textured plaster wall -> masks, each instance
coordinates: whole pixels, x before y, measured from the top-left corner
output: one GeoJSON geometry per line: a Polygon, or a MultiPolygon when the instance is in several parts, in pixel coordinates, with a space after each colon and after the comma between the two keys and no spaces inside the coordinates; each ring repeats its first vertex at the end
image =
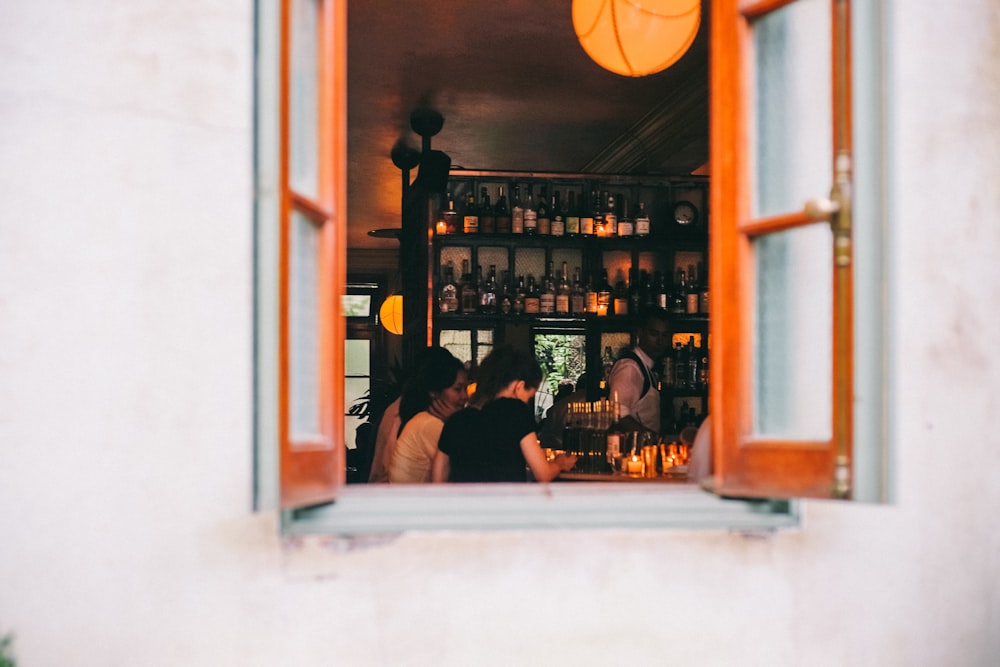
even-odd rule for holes
{"type": "Polygon", "coordinates": [[[994,665],[1000,663],[1000,580],[998,402],[1000,391],[1000,275],[995,258],[1000,239],[1000,12],[991,0],[972,0],[956,5],[913,0],[890,7],[891,238],[887,308],[893,329],[890,406],[898,502],[888,507],[806,502],[803,528],[770,536],[664,531],[420,533],[369,546],[320,538],[280,543],[272,514],[251,514],[251,314],[252,7],[250,2],[7,2],[0,21],[0,633],[13,631],[23,665],[437,665],[590,664],[805,665],[994,665]]]}

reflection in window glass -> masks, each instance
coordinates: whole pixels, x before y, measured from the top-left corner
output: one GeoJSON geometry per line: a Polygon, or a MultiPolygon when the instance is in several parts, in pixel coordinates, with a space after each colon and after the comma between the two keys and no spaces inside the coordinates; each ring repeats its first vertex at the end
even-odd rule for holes
{"type": "Polygon", "coordinates": [[[811,440],[829,439],[832,419],[832,260],[831,255],[832,235],[826,223],[761,237],[754,241],[755,270],[758,299],[755,324],[754,435],[811,440]]]}
{"type": "Polygon", "coordinates": [[[294,211],[291,217],[289,284],[289,314],[290,358],[289,371],[290,431],[293,441],[316,436],[320,433],[319,402],[319,343],[317,315],[319,311],[318,296],[318,270],[317,257],[319,227],[300,213],[294,211]]]}
{"type": "Polygon", "coordinates": [[[292,0],[291,21],[291,45],[292,49],[289,98],[290,112],[290,181],[292,188],[307,196],[315,198],[318,193],[318,111],[319,107],[318,90],[318,9],[316,0],[292,0]]]}
{"type": "Polygon", "coordinates": [[[750,106],[758,111],[751,132],[754,164],[751,173],[756,174],[752,215],[758,217],[802,210],[807,199],[828,195],[832,185],[832,119],[830,113],[815,113],[815,109],[830,110],[832,103],[830,78],[815,73],[831,71],[831,20],[828,0],[799,0],[756,21],[753,26],[753,42],[756,61],[755,104],[750,106]]]}

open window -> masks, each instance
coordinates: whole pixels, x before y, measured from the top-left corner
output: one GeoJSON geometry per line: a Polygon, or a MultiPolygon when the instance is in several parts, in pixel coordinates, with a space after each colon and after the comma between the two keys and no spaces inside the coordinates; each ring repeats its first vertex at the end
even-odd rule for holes
{"type": "MultiPolygon", "coordinates": [[[[599,484],[453,489],[371,488],[344,486],[344,325],[339,298],[346,291],[346,0],[282,0],[274,48],[281,55],[274,102],[280,120],[275,138],[277,201],[271,219],[259,187],[258,236],[266,243],[268,225],[278,219],[276,284],[275,392],[267,393],[270,342],[266,313],[258,323],[258,401],[278,405],[273,425],[263,409],[258,416],[258,461],[268,466],[268,428],[275,432],[280,507],[301,508],[284,528],[290,532],[380,532],[414,527],[679,526],[771,527],[796,523],[794,505],[780,498],[851,497],[856,376],[852,341],[857,331],[853,300],[851,153],[850,0],[713,0],[711,44],[712,286],[713,357],[710,402],[715,437],[715,489],[726,501],[692,488],[608,489],[599,484]],[[316,505],[337,497],[335,505],[316,505]]],[[[266,302],[269,256],[259,251],[258,303],[266,302]]],[[[868,159],[868,183],[876,183],[877,159],[868,159]]],[[[868,365],[868,389],[879,392],[868,365]]],[[[880,277],[869,270],[864,280],[876,285],[880,277]]]]}

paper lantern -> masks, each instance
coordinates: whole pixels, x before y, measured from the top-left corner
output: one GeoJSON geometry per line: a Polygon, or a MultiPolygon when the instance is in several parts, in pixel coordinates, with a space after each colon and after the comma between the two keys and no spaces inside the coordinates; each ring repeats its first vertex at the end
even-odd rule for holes
{"type": "Polygon", "coordinates": [[[403,331],[403,297],[400,295],[391,295],[382,304],[379,311],[379,317],[384,328],[391,333],[398,335],[402,335],[403,331]]]}
{"type": "Polygon", "coordinates": [[[600,66],[617,74],[634,77],[649,75],[663,70],[675,63],[689,48],[697,35],[700,23],[701,0],[572,0],[572,15],[575,32],[584,50],[600,66]]]}

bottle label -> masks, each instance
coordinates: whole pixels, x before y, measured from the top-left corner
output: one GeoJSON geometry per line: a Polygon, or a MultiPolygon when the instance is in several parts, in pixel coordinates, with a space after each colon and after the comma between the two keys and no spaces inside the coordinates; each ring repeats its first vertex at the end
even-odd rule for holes
{"type": "Polygon", "coordinates": [[[479,229],[479,217],[467,215],[463,217],[463,229],[465,234],[474,233],[478,233],[479,229]]]}
{"type": "Polygon", "coordinates": [[[537,297],[527,297],[524,301],[524,313],[529,314],[538,314],[540,311],[540,299],[537,297]]]}
{"type": "Polygon", "coordinates": [[[562,314],[568,314],[570,309],[570,298],[568,294],[560,294],[556,296],[555,303],[555,312],[562,314]]]}
{"type": "Polygon", "coordinates": [[[523,208],[519,207],[515,207],[512,211],[511,224],[511,232],[515,234],[523,234],[524,230],[524,223],[523,208]]]}
{"type": "Polygon", "coordinates": [[[565,233],[568,235],[575,235],[580,233],[580,218],[577,216],[567,216],[565,219],[565,233]]]}
{"type": "Polygon", "coordinates": [[[523,228],[525,233],[535,233],[537,230],[537,212],[530,209],[525,209],[523,217],[523,228]]]}
{"type": "Polygon", "coordinates": [[[699,303],[699,297],[698,293],[691,293],[687,295],[686,302],[686,312],[689,314],[694,314],[698,313],[699,303]]]}
{"type": "Polygon", "coordinates": [[[555,313],[555,294],[548,292],[540,294],[539,303],[539,313],[550,314],[555,313]]]}
{"type": "Polygon", "coordinates": [[[607,236],[614,236],[618,235],[617,224],[617,218],[616,214],[610,213],[606,213],[604,216],[604,220],[607,236]]]}
{"type": "Polygon", "coordinates": [[[594,218],[589,216],[585,216],[580,218],[580,233],[584,235],[593,235],[595,232],[594,222],[594,218]]]}
{"type": "Polygon", "coordinates": [[[561,216],[557,216],[551,219],[550,232],[552,236],[565,236],[565,222],[561,216]]]}
{"type": "Polygon", "coordinates": [[[650,218],[643,216],[635,218],[635,229],[634,231],[636,236],[648,236],[650,233],[650,218]]]}
{"type": "Polygon", "coordinates": [[[625,237],[629,237],[633,235],[633,222],[630,220],[623,220],[618,223],[618,236],[625,237]]]}

